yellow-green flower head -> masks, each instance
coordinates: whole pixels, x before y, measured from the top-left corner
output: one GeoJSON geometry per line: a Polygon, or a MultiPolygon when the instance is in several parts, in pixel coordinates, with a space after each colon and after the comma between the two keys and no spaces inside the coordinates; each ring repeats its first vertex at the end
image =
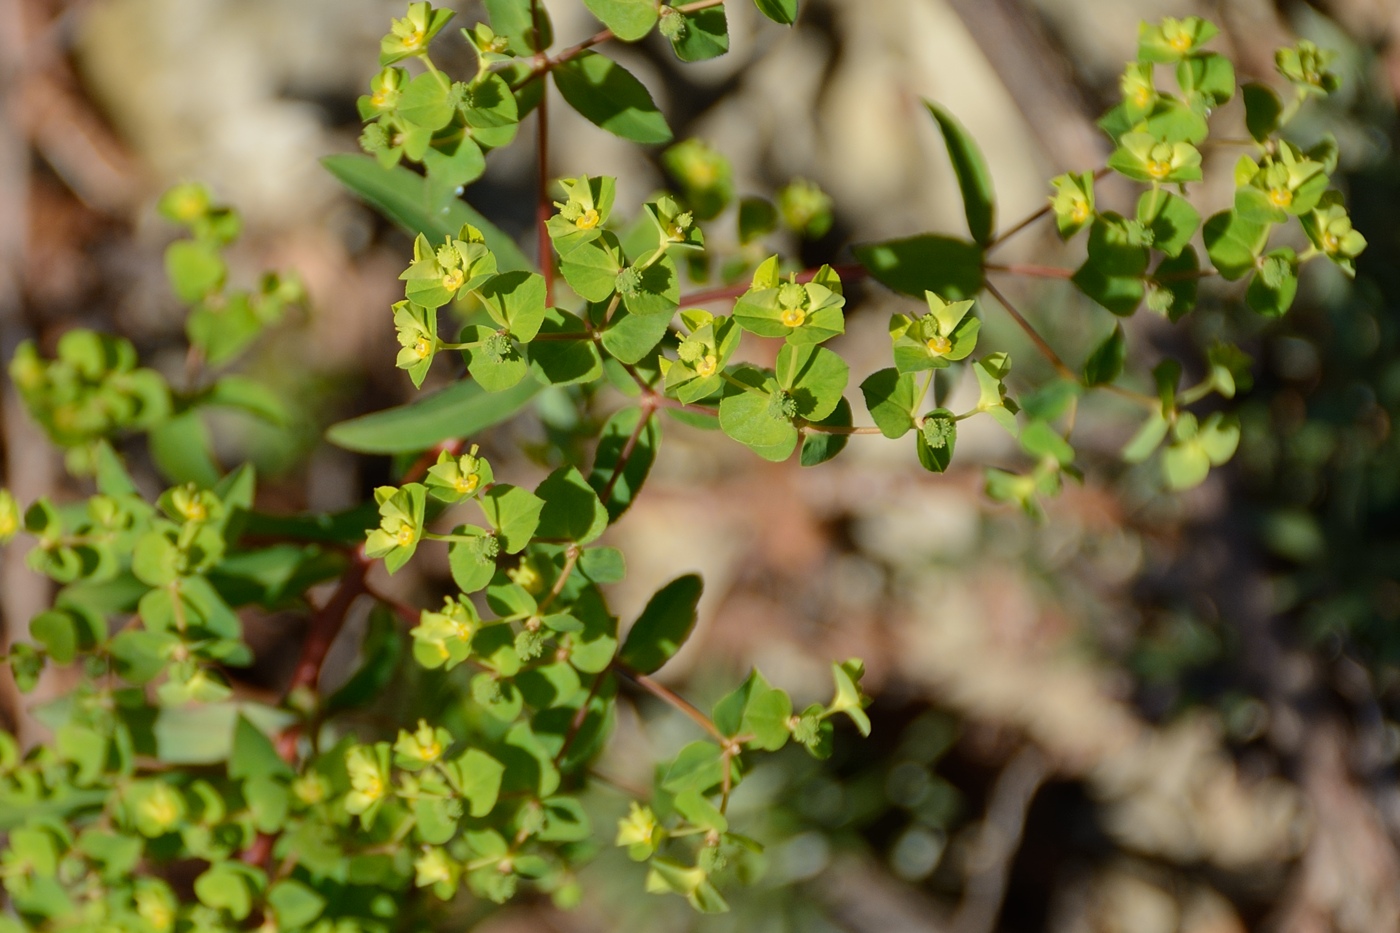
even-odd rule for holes
{"type": "MultiPolygon", "coordinates": [[[[1301,215],[1316,207],[1325,191],[1328,181],[1325,165],[1308,157],[1292,144],[1283,141],[1275,154],[1267,157],[1250,180],[1250,184],[1264,192],[1270,206],[1293,215],[1301,215]]],[[[1242,159],[1240,173],[1246,174],[1248,170],[1242,159]]]]}
{"type": "Polygon", "coordinates": [[[380,65],[389,65],[404,59],[424,54],[430,42],[455,15],[451,10],[436,10],[427,2],[414,2],[409,5],[406,16],[392,21],[391,30],[381,41],[380,65]]]}
{"type": "Polygon", "coordinates": [[[419,624],[409,632],[414,640],[414,653],[420,664],[430,669],[445,666],[450,669],[470,657],[472,639],[480,626],[480,619],[470,601],[446,597],[441,612],[422,611],[419,624]]]}
{"type": "Polygon", "coordinates": [[[1133,118],[1140,118],[1150,111],[1157,98],[1152,65],[1144,63],[1129,63],[1120,80],[1120,87],[1124,104],[1133,118]]]}
{"type": "Polygon", "coordinates": [[[1119,139],[1119,147],[1108,159],[1109,167],[1134,180],[1157,183],[1177,183],[1201,180],[1201,155],[1195,147],[1185,142],[1172,143],[1160,140],[1148,133],[1126,133],[1119,139]]]}
{"type": "Polygon", "coordinates": [[[416,381],[421,382],[421,377],[416,371],[420,368],[425,373],[438,349],[438,344],[435,331],[436,313],[406,300],[395,304],[393,310],[393,318],[396,331],[396,338],[401,348],[396,358],[396,367],[409,371],[417,377],[416,381]]]}
{"type": "Polygon", "coordinates": [[[662,833],[653,811],[649,808],[632,800],[628,816],[619,820],[615,844],[620,847],[629,847],[631,856],[637,860],[645,859],[653,852],[661,840],[662,833]]]}
{"type": "Polygon", "coordinates": [[[1322,49],[1307,40],[1300,40],[1296,46],[1279,50],[1276,54],[1276,66],[1279,72],[1305,94],[1325,96],[1335,91],[1341,85],[1338,77],[1328,69],[1336,55],[1335,51],[1322,49]]]}
{"type": "Polygon", "coordinates": [[[807,291],[803,286],[790,281],[780,286],[778,290],[779,318],[780,322],[787,327],[796,328],[801,326],[806,322],[808,310],[811,302],[807,291]]]}
{"type": "Polygon", "coordinates": [[[366,556],[373,558],[384,557],[387,570],[392,573],[404,565],[415,551],[423,533],[426,489],[422,484],[410,483],[400,489],[390,486],[380,487],[374,491],[381,519],[380,527],[367,532],[366,556]]]}
{"type": "Polygon", "coordinates": [[[1364,236],[1353,228],[1352,222],[1338,195],[1330,192],[1317,209],[1301,218],[1303,228],[1315,248],[1349,275],[1354,275],[1355,269],[1354,259],[1366,249],[1367,242],[1364,236]]]}
{"type": "Polygon", "coordinates": [[[223,505],[216,495],[209,491],[200,489],[191,483],[170,490],[167,498],[163,497],[162,504],[170,516],[179,521],[196,524],[217,520],[223,516],[224,510],[223,505]]]}
{"type": "Polygon", "coordinates": [[[417,771],[436,763],[440,760],[451,742],[451,736],[445,729],[432,727],[424,720],[420,719],[416,730],[412,733],[401,729],[394,747],[396,765],[410,771],[417,771]]]}
{"type": "Polygon", "coordinates": [[[481,494],[495,479],[490,465],[485,458],[478,455],[478,446],[473,444],[468,452],[458,457],[454,457],[445,451],[440,453],[437,461],[429,470],[425,482],[431,495],[440,501],[454,502],[481,494]]]}
{"type": "Polygon", "coordinates": [[[372,746],[356,746],[347,753],[346,766],[352,789],[345,797],[345,807],[349,813],[358,815],[367,813],[370,809],[384,800],[391,790],[387,743],[380,742],[372,746]]]}
{"type": "Polygon", "coordinates": [[[1056,218],[1057,228],[1062,237],[1067,238],[1078,232],[1093,219],[1095,212],[1094,181],[1092,172],[1063,174],[1051,180],[1055,192],[1051,199],[1051,206],[1056,218]]]}
{"type": "Polygon", "coordinates": [[[422,854],[414,861],[415,875],[415,885],[420,888],[441,884],[452,884],[455,880],[459,869],[444,849],[436,847],[427,847],[422,854]]]}
{"type": "Polygon", "coordinates": [[[296,778],[291,785],[291,791],[296,800],[305,806],[313,806],[326,800],[330,792],[330,786],[325,777],[313,770],[296,778]]]}
{"type": "Polygon", "coordinates": [[[517,567],[507,571],[507,575],[514,583],[533,595],[540,593],[544,587],[544,578],[531,560],[526,559],[521,561],[517,567]]]}
{"type": "Polygon", "coordinates": [[[133,896],[136,912],[144,921],[158,933],[167,933],[174,929],[177,916],[177,903],[172,893],[163,883],[151,878],[139,878],[133,896]]]}
{"type": "Polygon", "coordinates": [[[385,114],[392,113],[398,106],[402,92],[408,81],[407,73],[403,68],[386,67],[371,79],[371,94],[358,97],[357,108],[362,120],[371,120],[385,114]]]}
{"type": "Polygon", "coordinates": [[[6,543],[16,535],[22,526],[21,513],[17,501],[7,489],[0,489],[0,544],[6,543]]]}
{"type": "Polygon", "coordinates": [[[176,829],[186,815],[186,803],[179,790],[162,781],[151,780],[132,783],[128,791],[128,804],[132,822],[139,833],[149,838],[154,838],[176,829]]]}
{"type": "Polygon", "coordinates": [[[1198,53],[1202,46],[1220,32],[1216,26],[1198,17],[1191,16],[1182,19],[1164,18],[1156,27],[1144,22],[1140,25],[1138,59],[1143,62],[1168,63],[1178,61],[1198,53]]]}
{"type": "Polygon", "coordinates": [[[833,199],[814,183],[800,178],[794,180],[778,192],[776,205],[781,219],[787,228],[808,238],[817,239],[826,234],[833,222],[833,199]]]}

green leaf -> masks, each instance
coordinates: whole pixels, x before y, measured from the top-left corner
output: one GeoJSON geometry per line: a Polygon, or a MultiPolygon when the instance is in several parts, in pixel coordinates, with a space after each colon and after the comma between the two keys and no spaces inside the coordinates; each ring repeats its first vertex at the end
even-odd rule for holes
{"type": "Polygon", "coordinates": [[[228,775],[235,780],[272,777],[292,777],[296,774],[291,767],[278,753],[270,738],[244,716],[238,715],[235,723],[231,757],[228,763],[228,775]]]}
{"type": "Polygon", "coordinates": [[[730,45],[725,9],[722,5],[688,13],[682,15],[684,29],[680,36],[669,37],[674,51],[680,61],[691,62],[707,60],[720,56],[728,52],[730,45]]]}
{"type": "Polygon", "coordinates": [[[791,700],[784,691],[773,688],[757,670],[753,670],[743,685],[717,703],[713,712],[713,721],[723,734],[730,737],[745,734],[754,736],[749,744],[760,750],[775,751],[783,747],[790,737],[789,720],[792,714],[791,700]]]}
{"type": "Polygon", "coordinates": [[[898,438],[914,428],[914,412],[918,404],[916,378],[913,374],[907,373],[902,374],[892,368],[878,370],[861,383],[860,388],[869,411],[881,433],[890,438],[898,438]]]}
{"type": "MultiPolygon", "coordinates": [[[[602,346],[620,362],[631,364],[638,363],[654,350],[667,332],[671,323],[671,316],[666,314],[633,314],[620,304],[602,333],[602,346]]],[[[594,316],[595,325],[601,322],[602,304],[594,307],[597,312],[594,316]]]]}
{"type": "Polygon", "coordinates": [[[970,234],[974,242],[986,246],[992,241],[995,227],[995,195],[990,175],[984,158],[974,139],[950,112],[937,103],[925,100],[925,105],[936,121],[943,136],[961,193],[970,234]]]}
{"type": "Polygon", "coordinates": [[[798,0],[755,0],[755,4],[761,13],[769,19],[782,25],[792,25],[795,21],[798,11],[798,0]]]}
{"type": "Polygon", "coordinates": [[[950,464],[954,453],[957,433],[957,421],[951,411],[940,408],[932,411],[925,415],[922,427],[916,435],[916,452],[921,465],[930,472],[941,473],[945,472],[950,464]]]}
{"type": "Polygon", "coordinates": [[[1246,125],[1250,134],[1256,141],[1263,142],[1278,129],[1283,106],[1277,94],[1269,86],[1259,83],[1247,83],[1240,88],[1245,108],[1246,125]]]}
{"type": "Polygon", "coordinates": [[[481,177],[485,169],[485,158],[479,145],[470,137],[464,135],[456,141],[434,145],[425,151],[422,161],[426,171],[427,183],[425,190],[428,206],[438,210],[455,199],[460,189],[481,177]]]}
{"type": "MultiPolygon", "coordinates": [[[[800,458],[801,465],[805,467],[815,466],[833,459],[848,445],[850,434],[806,431],[803,437],[800,458]]],[[[848,401],[842,398],[833,412],[821,421],[813,423],[826,426],[849,427],[853,425],[852,410],[848,401]]]]}
{"type": "Polygon", "coordinates": [[[252,907],[253,886],[261,888],[263,876],[259,870],[235,860],[214,863],[210,868],[196,878],[193,885],[195,893],[201,903],[211,908],[227,910],[235,920],[243,920],[250,914],[252,907]]]}
{"type": "Polygon", "coordinates": [[[285,426],[288,421],[288,413],[281,397],[266,385],[244,376],[229,375],[219,379],[205,392],[199,396],[198,403],[204,405],[236,408],[274,425],[285,426]]]}
{"type": "Polygon", "coordinates": [[[1115,325],[1113,332],[1097,346],[1084,364],[1083,373],[1084,383],[1089,386],[1106,385],[1116,380],[1122,371],[1126,354],[1126,341],[1121,325],[1115,325]]]}
{"type": "MultiPolygon", "coordinates": [[[[709,741],[695,741],[683,747],[661,776],[659,781],[661,788],[674,794],[692,791],[702,794],[710,793],[721,784],[724,775],[720,747],[709,741]]],[[[729,766],[735,768],[732,758],[729,766]]]]}
{"type": "Polygon", "coordinates": [[[462,351],[470,375],[482,389],[492,393],[504,392],[522,383],[529,373],[529,364],[523,349],[518,342],[490,327],[475,325],[469,325],[463,329],[459,339],[467,345],[462,351]]]}
{"type": "Polygon", "coordinates": [[[896,291],[922,299],[926,291],[931,291],[950,301],[975,298],[983,286],[983,250],[971,242],[930,234],[910,238],[857,246],[854,251],[857,258],[874,278],[896,291]]]}
{"type": "Polygon", "coordinates": [[[1246,302],[1251,309],[1264,316],[1274,318],[1283,316],[1292,305],[1298,286],[1298,263],[1296,254],[1291,248],[1282,247],[1268,253],[1263,259],[1262,265],[1252,276],[1246,290],[1246,302]]]}
{"type": "Polygon", "coordinates": [[[663,257],[641,273],[640,280],[635,291],[622,291],[622,302],[629,313],[640,316],[663,315],[668,318],[678,309],[680,296],[679,285],[679,275],[673,260],[668,255],[663,257]]]}
{"type": "Polygon", "coordinates": [[[602,231],[599,236],[580,243],[560,257],[559,269],[568,284],[581,297],[590,302],[604,302],[610,297],[615,289],[618,274],[624,265],[621,246],[616,236],[609,231],[602,231]]]}
{"type": "Polygon", "coordinates": [[[596,449],[593,469],[588,478],[589,484],[600,496],[612,522],[616,522],[629,507],[645,481],[656,456],[661,439],[660,428],[656,418],[648,416],[645,425],[639,426],[643,416],[640,408],[625,408],[613,414],[604,426],[596,449]],[[624,451],[630,448],[629,455],[615,481],[612,477],[618,469],[624,451]]]}
{"type": "Polygon", "coordinates": [[[644,85],[617,63],[600,54],[588,51],[552,69],[555,85],[568,104],[594,124],[625,139],[644,144],[664,143],[672,138],[671,130],[644,85]]]}
{"type": "Polygon", "coordinates": [[[544,505],[544,501],[528,490],[506,484],[496,483],[481,498],[481,505],[490,523],[497,533],[502,549],[507,553],[517,553],[527,545],[534,534],[539,523],[544,505]]]}
{"type": "Polygon", "coordinates": [[[826,348],[807,344],[797,345],[789,343],[782,347],[777,357],[775,373],[780,385],[792,393],[798,416],[808,421],[818,421],[831,413],[841,399],[849,378],[849,366],[841,356],[826,348]]]}
{"type": "Polygon", "coordinates": [[[397,225],[411,237],[421,234],[436,243],[457,235],[463,225],[469,224],[480,230],[501,271],[528,270],[534,266],[513,240],[474,209],[459,199],[450,200],[445,209],[433,209],[427,180],[404,166],[382,167],[373,157],[359,154],[339,154],[322,158],[321,164],[355,195],[397,225]]]}
{"type": "Polygon", "coordinates": [[[622,41],[629,42],[638,40],[648,34],[656,23],[658,18],[658,9],[657,0],[583,0],[590,11],[622,41]]]}
{"type": "Polygon", "coordinates": [[[1225,279],[1233,281],[1242,277],[1255,268],[1255,260],[1262,253],[1269,235],[1270,224],[1243,219],[1236,211],[1223,211],[1212,216],[1204,226],[1203,235],[1208,255],[1216,268],[1225,279]]]}
{"type": "Polygon", "coordinates": [[[408,404],[384,410],[333,425],[327,432],[327,440],[340,447],[360,453],[389,454],[421,451],[450,438],[472,436],[511,418],[540,391],[541,386],[533,380],[527,380],[504,392],[489,393],[470,381],[459,382],[408,404]]]}
{"type": "Polygon", "coordinates": [[[470,816],[474,818],[486,817],[494,809],[500,791],[504,769],[502,764],[481,750],[472,748],[466,751],[452,762],[449,777],[455,788],[468,800],[470,816]]]}
{"type": "Polygon", "coordinates": [[[58,610],[50,610],[39,614],[30,621],[29,628],[31,637],[42,646],[52,659],[59,664],[65,665],[71,663],[76,657],[79,646],[78,626],[70,613],[58,610]]]}
{"type": "Polygon", "coordinates": [[[1131,316],[1147,294],[1144,280],[1138,276],[1118,276],[1105,273],[1090,260],[1084,264],[1073,276],[1072,281],[1084,294],[1106,309],[1119,316],[1131,316]]]}
{"type": "Polygon", "coordinates": [[[536,339],[526,349],[531,371],[540,382],[552,385],[566,385],[597,380],[603,376],[602,361],[594,342],[587,337],[583,322],[572,314],[549,307],[536,339]],[[548,339],[555,336],[574,337],[579,339],[548,339]]]}
{"type": "Polygon", "coordinates": [[[267,900],[276,918],[278,929],[287,930],[308,926],[319,917],[326,905],[326,899],[306,885],[292,879],[283,879],[274,884],[267,893],[267,900]]]}
{"type": "Polygon", "coordinates": [[[1175,322],[1195,307],[1200,277],[1199,261],[1195,248],[1188,246],[1177,258],[1165,257],[1152,274],[1152,286],[1147,295],[1147,303],[1149,308],[1160,313],[1165,313],[1171,321],[1175,322]]]}
{"type": "Polygon", "coordinates": [[[436,75],[425,72],[411,80],[401,93],[396,113],[405,121],[431,131],[442,129],[452,120],[456,109],[450,98],[448,86],[436,75]]]}
{"type": "Polygon", "coordinates": [[[493,320],[509,330],[510,335],[523,343],[532,340],[541,327],[545,312],[545,283],[542,276],[534,272],[514,271],[498,274],[487,281],[479,290],[481,298],[493,320]]]}
{"type": "MultiPolygon", "coordinates": [[[[486,540],[464,542],[454,542],[449,545],[448,552],[449,569],[454,582],[463,593],[475,592],[487,586],[496,573],[497,565],[494,553],[489,547],[495,542],[486,540]]],[[[465,526],[454,530],[454,534],[466,534],[481,539],[489,537],[484,529],[474,526],[465,526]]]]}
{"type": "Polygon", "coordinates": [[[558,469],[543,481],[535,492],[544,503],[536,534],[543,538],[563,538],[583,545],[601,535],[608,525],[609,515],[595,493],[575,467],[567,466],[558,469]]]}
{"type": "Polygon", "coordinates": [[[1160,190],[1144,192],[1137,205],[1137,219],[1152,233],[1152,247],[1171,257],[1179,256],[1200,225],[1200,215],[1189,202],[1175,194],[1160,190]]]}
{"type": "Polygon", "coordinates": [[[161,472],[170,482],[178,484],[192,483],[203,488],[210,488],[219,481],[221,473],[210,452],[210,439],[207,428],[197,413],[192,410],[169,419],[151,430],[149,437],[150,454],[161,472]]]}
{"type": "Polygon", "coordinates": [[[193,304],[222,287],[227,270],[225,264],[216,247],[206,241],[194,240],[177,240],[169,245],[165,253],[165,266],[167,275],[177,297],[186,304],[193,304]]]}
{"type": "MultiPolygon", "coordinates": [[[[726,435],[752,449],[763,458],[774,461],[786,460],[797,446],[799,433],[792,420],[797,414],[796,399],[780,387],[776,379],[764,372],[740,367],[733,374],[735,379],[753,386],[753,390],[744,390],[728,385],[719,410],[720,426],[726,435]]],[[[783,350],[789,350],[791,345],[785,344],[783,350]]]]}
{"type": "Polygon", "coordinates": [[[628,633],[619,654],[620,661],[629,668],[639,673],[648,674],[655,672],[677,653],[691,634],[697,618],[696,610],[704,584],[698,575],[688,574],[671,581],[654,594],[628,633]]]}
{"type": "Polygon", "coordinates": [[[530,0],[484,0],[492,28],[496,34],[505,36],[514,50],[522,54],[526,51],[537,52],[548,48],[553,42],[552,26],[544,4],[536,4],[530,0]]]}

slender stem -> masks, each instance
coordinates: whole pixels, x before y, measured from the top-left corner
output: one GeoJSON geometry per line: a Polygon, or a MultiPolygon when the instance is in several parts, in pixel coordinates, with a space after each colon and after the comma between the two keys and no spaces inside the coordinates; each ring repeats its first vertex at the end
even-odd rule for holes
{"type": "Polygon", "coordinates": [[[587,697],[572,718],[560,749],[554,759],[554,763],[557,768],[566,757],[586,721],[588,712],[595,697],[610,673],[608,670],[604,670],[595,677],[587,697]]]}
{"type": "Polygon", "coordinates": [[[654,396],[649,394],[642,397],[642,416],[624,444],[607,482],[599,496],[600,501],[606,505],[610,500],[616,486],[631,458],[642,434],[646,428],[655,410],[654,396]]]}
{"type": "MultiPolygon", "coordinates": [[[[924,399],[928,396],[930,388],[933,386],[936,370],[930,369],[925,379],[924,384],[915,401],[915,410],[921,405],[924,399]]],[[[935,395],[932,404],[937,408],[937,399],[935,395]]]]}
{"type": "Polygon", "coordinates": [[[989,263],[984,265],[984,270],[990,272],[998,272],[1026,277],[1064,279],[1071,279],[1076,271],[1072,269],[1032,264],[995,264],[989,263]]]}
{"type": "MultiPolygon", "coordinates": [[[[542,85],[537,111],[537,204],[536,213],[538,261],[545,283],[545,302],[547,307],[553,305],[554,269],[552,243],[548,233],[547,223],[553,211],[549,190],[549,130],[548,107],[549,95],[547,85],[542,85]]],[[[534,33],[537,43],[541,34],[540,25],[540,0],[529,0],[534,33]]],[[[548,54],[541,48],[536,54],[534,68],[530,74],[542,73],[550,67],[548,54]]]]}
{"type": "Polygon", "coordinates": [[[536,614],[543,615],[563,591],[579,559],[581,551],[577,544],[570,544],[566,550],[566,561],[550,592],[537,606],[536,614]]]}
{"type": "Polygon", "coordinates": [[[364,556],[362,547],[353,554],[351,565],[342,576],[336,589],[323,607],[312,616],[308,632],[287,691],[288,696],[296,691],[315,688],[330,647],[342,628],[349,610],[358,597],[366,592],[366,577],[372,562],[364,556]]]}
{"type": "Polygon", "coordinates": [[[826,425],[803,421],[798,424],[804,430],[816,433],[838,435],[877,435],[882,433],[878,427],[870,426],[850,426],[826,425]]]}
{"type": "Polygon", "coordinates": [[[999,290],[989,282],[985,282],[984,286],[989,293],[993,295],[1028,337],[1040,352],[1052,365],[1060,376],[1076,383],[1080,380],[1075,373],[1049,345],[1020,312],[1016,310],[999,290]]]}
{"type": "Polygon", "coordinates": [[[1161,410],[1161,400],[1155,396],[1138,392],[1113,383],[1095,387],[1134,402],[1152,410],[1161,410]]]}
{"type": "Polygon", "coordinates": [[[615,660],[611,669],[651,694],[679,710],[690,718],[722,745],[727,746],[731,742],[706,715],[687,700],[645,674],[635,671],[619,661],[615,660]]]}
{"type": "MultiPolygon", "coordinates": [[[[705,290],[682,296],[679,303],[683,307],[690,305],[701,305],[738,298],[747,292],[750,287],[748,283],[705,290]]],[[[857,264],[842,264],[831,267],[844,281],[861,281],[867,278],[869,274],[864,267],[857,264]]],[[[820,269],[809,269],[798,273],[795,280],[800,283],[810,282],[820,269]]]]}

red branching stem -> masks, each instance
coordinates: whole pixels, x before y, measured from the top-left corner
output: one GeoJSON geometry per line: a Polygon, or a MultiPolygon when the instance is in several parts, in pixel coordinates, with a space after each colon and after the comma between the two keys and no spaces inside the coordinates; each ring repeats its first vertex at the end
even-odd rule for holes
{"type": "Polygon", "coordinates": [[[351,565],[342,576],[335,590],[324,606],[313,615],[287,693],[309,688],[314,690],[319,680],[321,669],[331,646],[341,629],[351,606],[357,598],[366,592],[366,577],[372,562],[365,557],[362,548],[353,553],[351,565]]]}
{"type": "Polygon", "coordinates": [[[683,713],[693,720],[721,745],[728,746],[731,740],[723,734],[710,718],[687,700],[647,675],[632,669],[615,659],[610,669],[683,713]]]}
{"type": "MultiPolygon", "coordinates": [[[[554,270],[552,242],[549,236],[547,224],[553,210],[549,189],[549,151],[548,86],[541,87],[537,121],[537,206],[536,212],[538,260],[545,283],[545,302],[547,307],[553,306],[554,270]]],[[[537,41],[540,34],[540,17],[539,0],[531,0],[531,10],[537,41]]],[[[548,57],[542,49],[536,56],[535,71],[542,73],[551,67],[548,57]]]]}
{"type": "Polygon", "coordinates": [[[1025,277],[1042,278],[1069,279],[1074,276],[1076,270],[1060,267],[1056,267],[1032,264],[990,264],[985,264],[984,269],[989,272],[997,272],[1025,277]]]}
{"type": "Polygon", "coordinates": [[[604,504],[608,503],[615,488],[637,446],[641,435],[645,430],[654,413],[656,404],[654,395],[647,394],[642,397],[641,403],[642,415],[625,443],[613,468],[612,472],[599,497],[604,504]]]}
{"type": "Polygon", "coordinates": [[[997,300],[1023,331],[1041,353],[1051,364],[1062,378],[1071,381],[1078,382],[1078,376],[1049,345],[1028,321],[1009,301],[998,289],[989,282],[985,282],[984,286],[997,300]]]}
{"type": "MultiPolygon", "coordinates": [[[[720,301],[736,299],[746,293],[750,286],[746,283],[737,285],[709,289],[682,296],[680,302],[681,307],[707,304],[720,301]]],[[[844,282],[862,281],[870,275],[863,266],[856,264],[840,264],[831,267],[844,282]]],[[[811,281],[820,269],[808,269],[796,274],[796,282],[803,283],[811,281]]]]}

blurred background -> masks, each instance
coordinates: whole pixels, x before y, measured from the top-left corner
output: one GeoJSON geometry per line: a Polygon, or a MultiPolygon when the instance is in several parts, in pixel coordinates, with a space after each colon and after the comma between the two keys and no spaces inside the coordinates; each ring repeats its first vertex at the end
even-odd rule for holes
{"type": "MultiPolygon", "coordinates": [[[[1310,264],[1292,313],[1266,327],[1224,283],[1203,286],[1202,305],[1177,327],[1141,313],[1128,324],[1134,373],[1170,355],[1198,374],[1210,342],[1234,339],[1254,358],[1255,386],[1232,403],[1245,425],[1240,454],[1195,491],[1165,496],[1152,466],[1125,468],[1115,455],[1136,427],[1132,409],[1095,401],[1074,436],[1086,474],[1035,520],[984,499],[980,468],[1016,459],[1001,429],[969,423],[947,476],[923,473],[910,446],[861,436],[831,465],[766,464],[726,439],[669,422],[649,490],[611,534],[630,562],[613,607],[628,619],[662,581],[694,569],[707,579],[699,632],[664,678],[704,707],[755,664],[800,703],[828,692],[831,659],[865,658],[874,735],[841,733],[828,763],[791,749],[762,764],[736,796],[736,829],[769,843],[765,876],[731,898],[733,914],[701,919],[676,898],[641,897],[641,870],[604,846],[582,907],[568,914],[528,900],[488,911],[466,905],[459,928],[473,930],[1229,933],[1247,930],[1373,933],[1400,929],[1400,461],[1391,419],[1400,407],[1400,181],[1394,101],[1400,82],[1400,5],[1391,0],[806,0],[795,29],[774,27],[745,0],[730,0],[731,53],[698,66],[681,66],[657,36],[615,54],[653,90],[679,139],[701,137],[734,161],[738,192],[768,196],[797,176],[815,181],[835,199],[836,223],[819,240],[768,242],[811,263],[848,260],[850,244],[928,231],[962,232],[961,208],[942,144],[919,99],[938,99],[966,124],[988,155],[1006,225],[1044,204],[1050,175],[1099,166],[1108,148],[1092,121],[1113,103],[1142,18],[1207,15],[1243,78],[1272,79],[1274,48],[1303,36],[1338,51],[1344,90],[1299,118],[1299,135],[1336,134],[1355,222],[1370,242],[1354,282],[1310,264]]],[[[388,459],[354,457],[319,440],[327,424],[409,399],[389,316],[411,241],[341,191],[317,158],[357,148],[354,102],[376,70],[377,41],[403,4],[386,0],[0,0],[0,352],[83,325],[125,335],[173,379],[184,365],[183,311],[165,286],[161,250],[176,233],[155,216],[154,197],[175,181],[203,180],[248,220],[233,260],[236,285],[269,268],[296,270],[308,287],[311,311],[266,338],[246,366],[296,405],[296,427],[278,432],[233,415],[214,426],[222,461],[258,464],[264,508],[331,510],[357,503],[390,474],[388,459]]],[[[658,151],[626,144],[553,107],[551,175],[616,174],[625,211],[667,185],[658,151]]],[[[1010,280],[1003,286],[1068,361],[1082,360],[1113,322],[1064,282],[1010,280]]],[[[465,197],[502,227],[528,241],[534,201],[532,119],[465,197]]],[[[77,490],[4,385],[2,483],[25,501],[77,490]]],[[[645,785],[654,759],[692,737],[683,719],[641,703],[623,721],[601,770],[645,785]]],[[[548,394],[531,415],[480,440],[501,474],[523,484],[545,476],[544,450],[568,420],[548,394]]],[[[877,287],[853,289],[840,350],[852,364],[852,385],[885,363],[887,315],[914,305],[877,287]]],[[[302,618],[250,619],[250,636],[271,658],[240,689],[276,698],[302,618]]],[[[49,596],[11,548],[0,576],[0,610],[12,639],[49,596]]],[[[1005,246],[1004,259],[1076,267],[1082,254],[1040,223],[1005,246]]],[[[1010,347],[1023,385],[1042,365],[991,303],[983,347],[1010,347]]],[[[1208,152],[1202,213],[1225,207],[1234,152],[1208,152]]],[[[599,28],[574,0],[548,0],[562,46],[599,28]]],[[[382,586],[407,598],[447,571],[426,559],[382,586]]],[[[1,699],[11,729],[38,738],[8,678],[1,699]]],[[[346,630],[327,676],[353,661],[360,626],[346,630]]],[[[1105,181],[1100,202],[1121,209],[1133,192],[1105,181]]],[[[1237,100],[1219,112],[1220,126],[1243,125],[1237,100]]],[[[444,66],[467,63],[466,50],[444,42],[444,66]]],[[[485,15],[476,1],[455,4],[467,23],[485,15]]]]}

